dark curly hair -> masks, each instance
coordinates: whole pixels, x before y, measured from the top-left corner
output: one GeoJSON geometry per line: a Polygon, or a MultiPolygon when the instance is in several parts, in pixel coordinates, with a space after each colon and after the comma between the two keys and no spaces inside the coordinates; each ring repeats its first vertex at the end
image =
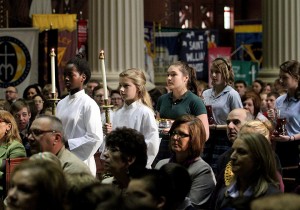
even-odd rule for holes
{"type": "Polygon", "coordinates": [[[129,157],[135,157],[135,159],[134,163],[129,166],[129,174],[132,178],[133,177],[142,172],[145,170],[147,162],[147,147],[143,134],[142,134],[134,129],[124,127],[122,128],[118,128],[107,135],[106,140],[106,147],[111,148],[115,147],[119,148],[119,149],[121,153],[121,157],[123,161],[127,161],[128,156],[129,157]]]}
{"type": "Polygon", "coordinates": [[[83,53],[79,53],[74,57],[69,60],[66,65],[71,64],[75,65],[77,70],[80,74],[80,75],[83,74],[86,76],[86,81],[85,79],[84,84],[87,84],[89,81],[91,77],[91,72],[87,60],[83,58],[85,57],[83,53]]]}

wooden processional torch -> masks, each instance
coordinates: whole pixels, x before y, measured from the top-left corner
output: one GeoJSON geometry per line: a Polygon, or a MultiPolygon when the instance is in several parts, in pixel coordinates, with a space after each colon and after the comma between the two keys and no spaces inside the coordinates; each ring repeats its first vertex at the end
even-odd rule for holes
{"type": "Polygon", "coordinates": [[[105,113],[106,123],[110,123],[110,113],[109,115],[110,110],[113,106],[109,104],[108,103],[108,91],[107,87],[106,74],[104,58],[105,58],[103,49],[101,50],[99,54],[99,58],[101,66],[102,76],[103,83],[104,95],[104,105],[102,107],[105,111],[105,113]]]}

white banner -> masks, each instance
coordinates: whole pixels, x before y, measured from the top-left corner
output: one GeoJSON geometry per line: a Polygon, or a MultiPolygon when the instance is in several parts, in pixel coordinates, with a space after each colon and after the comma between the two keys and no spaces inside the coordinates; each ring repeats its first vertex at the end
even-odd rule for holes
{"type": "Polygon", "coordinates": [[[17,87],[19,94],[20,99],[23,95],[23,91],[28,85],[33,84],[38,82],[38,42],[39,30],[34,28],[7,28],[3,29],[0,29],[0,98],[5,98],[5,91],[6,87],[11,86],[17,87]]]}

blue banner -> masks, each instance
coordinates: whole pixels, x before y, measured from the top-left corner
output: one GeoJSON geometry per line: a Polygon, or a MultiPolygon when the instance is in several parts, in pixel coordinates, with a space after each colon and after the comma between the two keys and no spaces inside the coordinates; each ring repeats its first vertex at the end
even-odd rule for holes
{"type": "Polygon", "coordinates": [[[180,60],[184,61],[186,62],[196,70],[197,74],[197,79],[206,80],[207,76],[207,43],[206,36],[204,31],[192,31],[188,32],[183,32],[181,33],[179,38],[180,42],[180,52],[179,56],[180,60]]]}

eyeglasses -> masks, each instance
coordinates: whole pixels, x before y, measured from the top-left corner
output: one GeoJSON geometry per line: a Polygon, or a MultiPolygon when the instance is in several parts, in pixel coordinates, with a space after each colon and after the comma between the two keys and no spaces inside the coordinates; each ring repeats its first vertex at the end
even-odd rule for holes
{"type": "Polygon", "coordinates": [[[5,91],[5,93],[9,93],[9,94],[13,93],[17,93],[14,91],[5,91]]]}
{"type": "Polygon", "coordinates": [[[95,96],[93,97],[100,98],[104,97],[104,95],[93,95],[95,96]]]}
{"type": "Polygon", "coordinates": [[[111,98],[112,102],[114,99],[115,101],[120,100],[122,100],[122,98],[111,98]]]}
{"type": "Polygon", "coordinates": [[[34,137],[37,137],[43,134],[48,133],[55,133],[58,131],[52,130],[45,130],[45,131],[38,129],[30,129],[28,132],[28,137],[31,133],[34,137]]]}
{"type": "Polygon", "coordinates": [[[190,137],[190,135],[179,131],[174,131],[170,133],[171,137],[174,137],[175,135],[181,139],[182,138],[190,137]]]}

